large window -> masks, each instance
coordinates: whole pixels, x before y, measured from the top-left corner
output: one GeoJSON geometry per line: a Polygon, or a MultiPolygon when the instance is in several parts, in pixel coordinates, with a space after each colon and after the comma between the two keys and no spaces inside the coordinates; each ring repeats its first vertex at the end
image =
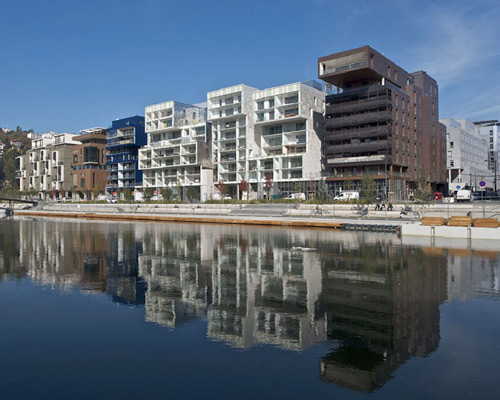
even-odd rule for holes
{"type": "Polygon", "coordinates": [[[99,162],[99,148],[97,147],[89,146],[84,148],[84,152],[83,156],[84,160],[83,159],[84,163],[94,163],[98,164],[99,162]]]}

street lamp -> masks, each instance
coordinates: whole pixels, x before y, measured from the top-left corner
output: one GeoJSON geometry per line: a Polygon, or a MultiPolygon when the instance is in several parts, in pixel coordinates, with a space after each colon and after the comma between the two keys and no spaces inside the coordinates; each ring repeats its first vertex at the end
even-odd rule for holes
{"type": "Polygon", "coordinates": [[[494,154],[494,191],[497,192],[497,166],[498,154],[496,151],[494,154]]]}

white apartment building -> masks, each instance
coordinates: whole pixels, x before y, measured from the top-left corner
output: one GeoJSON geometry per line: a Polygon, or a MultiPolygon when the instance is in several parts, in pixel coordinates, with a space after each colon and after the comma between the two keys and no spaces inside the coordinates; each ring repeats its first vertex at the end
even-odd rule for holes
{"type": "Polygon", "coordinates": [[[208,118],[213,124],[213,161],[217,168],[216,181],[223,181],[233,199],[240,197],[239,183],[245,180],[249,185],[249,198],[264,197],[266,184],[272,185],[269,195],[282,196],[298,191],[303,192],[314,191],[314,185],[321,177],[321,141],[319,136],[324,106],[325,92],[304,83],[295,83],[287,85],[261,90],[244,85],[238,85],[207,93],[207,102],[208,118]],[[312,186],[305,183],[312,182],[312,186]]]}
{"type": "Polygon", "coordinates": [[[147,146],[139,149],[139,169],[143,171],[143,188],[151,188],[158,189],[170,187],[175,195],[178,186],[182,186],[184,198],[189,187],[194,187],[202,201],[209,198],[213,191],[213,172],[210,160],[210,151],[211,129],[206,120],[206,109],[203,107],[181,103],[173,101],[151,105],[145,108],[145,131],[148,137],[147,146]]]}
{"type": "Polygon", "coordinates": [[[212,160],[216,167],[215,181],[223,181],[229,190],[230,195],[237,198],[239,194],[239,183],[243,180],[248,181],[248,159],[258,155],[258,144],[255,139],[254,134],[252,112],[252,96],[259,90],[242,84],[207,93],[207,108],[208,120],[212,122],[212,160]]]}
{"type": "Polygon", "coordinates": [[[20,191],[36,191],[43,198],[47,198],[51,192],[55,191],[57,197],[71,197],[72,186],[71,171],[72,156],[73,146],[80,144],[79,142],[73,140],[74,134],[65,133],[59,134],[53,132],[46,133],[37,138],[32,140],[32,149],[26,154],[16,158],[17,166],[17,178],[20,191]]]}
{"type": "Polygon", "coordinates": [[[447,118],[439,121],[446,126],[447,134],[447,162],[449,189],[452,192],[462,188],[467,185],[476,190],[480,190],[479,182],[483,181],[487,182],[485,188],[493,188],[493,176],[488,167],[488,142],[480,135],[479,128],[473,122],[463,119],[453,120],[455,119],[447,118]]]}
{"type": "Polygon", "coordinates": [[[0,142],[0,159],[3,159],[3,157],[5,146],[4,144],[0,142]]]}
{"type": "Polygon", "coordinates": [[[254,135],[260,152],[249,159],[248,180],[251,184],[257,184],[259,196],[263,195],[265,183],[272,181],[271,195],[283,197],[294,192],[301,192],[309,194],[315,193],[315,183],[321,179],[321,160],[322,156],[320,132],[322,125],[324,107],[325,93],[317,88],[304,83],[295,83],[254,92],[253,99],[254,135]]]}
{"type": "Polygon", "coordinates": [[[485,121],[475,122],[475,125],[479,127],[479,131],[481,136],[485,138],[488,144],[488,166],[490,170],[494,177],[494,181],[495,181],[493,186],[495,191],[498,189],[498,174],[500,170],[499,160],[500,148],[500,122],[497,120],[492,120],[490,121],[485,121]]]}

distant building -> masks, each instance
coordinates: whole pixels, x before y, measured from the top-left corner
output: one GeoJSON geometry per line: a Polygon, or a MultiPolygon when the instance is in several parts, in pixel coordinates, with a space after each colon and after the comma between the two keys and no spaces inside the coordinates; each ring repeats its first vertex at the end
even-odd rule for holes
{"type": "Polygon", "coordinates": [[[66,133],[59,134],[52,132],[44,134],[37,138],[32,140],[32,149],[25,154],[16,158],[16,179],[18,183],[19,191],[24,192],[29,191],[37,193],[39,197],[46,199],[51,198],[71,198],[72,193],[71,168],[71,162],[74,148],[80,143],[73,140],[75,135],[66,133]]]}
{"type": "Polygon", "coordinates": [[[18,141],[12,141],[11,144],[11,146],[17,150],[19,150],[23,148],[24,146],[22,142],[18,141]]]}
{"type": "Polygon", "coordinates": [[[112,121],[112,127],[107,130],[106,161],[107,178],[106,191],[110,195],[126,188],[133,190],[137,187],[142,185],[142,172],[138,168],[138,152],[140,147],[146,145],[147,141],[147,137],[144,128],[144,117],[137,116],[112,121]]]}
{"type": "Polygon", "coordinates": [[[486,181],[485,188],[493,188],[493,177],[488,167],[488,159],[489,145],[485,138],[480,135],[479,131],[479,127],[470,121],[463,119],[454,120],[449,118],[439,120],[446,127],[447,135],[447,162],[449,189],[451,193],[467,185],[475,190],[480,190],[479,181],[486,181]]]}
{"type": "Polygon", "coordinates": [[[106,129],[97,127],[83,130],[73,139],[81,143],[73,148],[72,175],[74,197],[79,200],[89,200],[93,198],[93,192],[96,187],[99,193],[104,193],[106,186],[106,161],[105,154],[107,142],[106,129]]]}
{"type": "Polygon", "coordinates": [[[318,58],[319,77],[338,88],[338,93],[326,96],[325,123],[323,139],[323,161],[325,177],[330,191],[336,193],[347,187],[359,187],[362,177],[373,176],[378,184],[379,193],[390,200],[406,199],[420,177],[425,177],[434,190],[444,190],[446,179],[446,143],[445,130],[438,122],[438,87],[436,81],[422,71],[409,73],[370,47],[366,46],[318,58]]]}
{"type": "Polygon", "coordinates": [[[5,146],[4,144],[0,142],[0,160],[4,158],[3,157],[5,146]]]}
{"type": "Polygon", "coordinates": [[[479,133],[487,140],[489,147],[488,163],[488,167],[494,176],[494,190],[497,191],[498,187],[498,174],[500,170],[499,167],[500,139],[500,122],[497,120],[491,120],[487,121],[474,122],[479,128],[479,133]]]}

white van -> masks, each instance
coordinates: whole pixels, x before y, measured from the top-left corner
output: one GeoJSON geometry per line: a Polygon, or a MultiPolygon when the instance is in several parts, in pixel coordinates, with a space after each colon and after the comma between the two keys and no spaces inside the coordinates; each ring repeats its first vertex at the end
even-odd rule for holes
{"type": "Polygon", "coordinates": [[[212,200],[217,200],[215,201],[224,200],[231,200],[232,198],[231,196],[227,195],[223,195],[219,193],[214,193],[212,196],[212,200]]]}
{"type": "Polygon", "coordinates": [[[339,201],[344,201],[355,200],[359,199],[359,192],[357,191],[345,191],[343,192],[342,192],[338,195],[334,197],[334,200],[339,201]]]}
{"type": "Polygon", "coordinates": [[[304,193],[292,193],[285,199],[292,200],[290,199],[297,200],[301,200],[305,201],[306,199],[306,197],[304,193]]]}
{"type": "Polygon", "coordinates": [[[467,189],[461,189],[460,191],[459,189],[456,195],[456,201],[459,202],[472,202],[474,198],[473,197],[472,191],[467,189]]]}

